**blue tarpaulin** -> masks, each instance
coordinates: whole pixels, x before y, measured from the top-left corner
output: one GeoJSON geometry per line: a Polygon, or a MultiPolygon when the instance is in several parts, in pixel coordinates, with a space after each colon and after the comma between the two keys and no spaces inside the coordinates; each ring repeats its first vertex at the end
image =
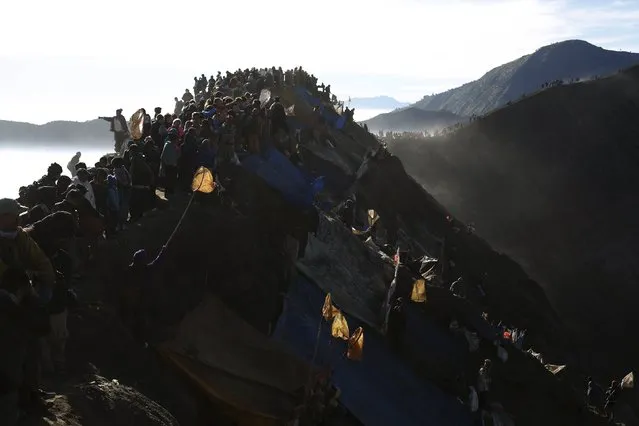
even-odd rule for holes
{"type": "Polygon", "coordinates": [[[364,346],[362,361],[352,361],[345,358],[346,342],[332,338],[330,334],[330,324],[321,320],[321,310],[325,296],[319,288],[303,278],[299,278],[289,291],[283,312],[276,329],[275,336],[289,344],[296,353],[308,360],[312,359],[319,322],[323,321],[316,364],[332,367],[333,381],[342,390],[340,401],[366,426],[400,425],[405,426],[469,426],[473,424],[470,414],[457,400],[430,383],[420,379],[390,351],[382,336],[347,315],[350,331],[359,326],[364,327],[364,346]]]}
{"type": "Polygon", "coordinates": [[[334,127],[337,129],[342,129],[346,122],[346,118],[340,115],[334,111],[327,108],[323,105],[320,99],[314,97],[305,89],[298,87],[296,90],[296,94],[307,103],[312,106],[315,107],[319,106],[320,110],[320,113],[329,125],[334,127]]]}
{"type": "Polygon", "coordinates": [[[301,207],[309,207],[313,205],[314,196],[323,189],[323,178],[313,180],[292,163],[290,162],[288,158],[274,148],[270,148],[262,155],[250,155],[243,159],[242,164],[244,168],[262,178],[267,184],[281,193],[286,201],[294,205],[301,207]]]}

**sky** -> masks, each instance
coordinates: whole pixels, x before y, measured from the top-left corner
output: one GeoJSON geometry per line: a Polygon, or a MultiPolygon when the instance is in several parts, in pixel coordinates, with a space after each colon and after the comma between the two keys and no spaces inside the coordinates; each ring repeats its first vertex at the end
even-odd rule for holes
{"type": "Polygon", "coordinates": [[[157,106],[172,110],[172,99],[193,86],[193,76],[231,69],[280,65],[286,69],[301,65],[327,83],[340,98],[388,95],[409,103],[425,95],[440,92],[478,78],[492,68],[532,52],[544,45],[567,39],[583,39],[608,49],[639,51],[639,0],[347,0],[324,0],[316,3],[288,0],[226,2],[206,0],[183,0],[179,2],[114,0],[99,2],[82,0],[4,2],[0,41],[0,119],[31,122],[39,124],[54,120],[89,120],[101,115],[113,115],[115,108],[123,108],[127,117],[140,107],[150,110],[157,106]]]}

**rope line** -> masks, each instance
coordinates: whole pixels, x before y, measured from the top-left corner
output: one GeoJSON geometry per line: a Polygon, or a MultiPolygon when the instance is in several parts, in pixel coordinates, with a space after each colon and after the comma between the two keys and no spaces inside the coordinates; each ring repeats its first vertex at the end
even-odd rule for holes
{"type": "MultiPolygon", "coordinates": [[[[193,201],[196,194],[201,188],[204,182],[204,178],[202,177],[201,181],[197,189],[193,191],[188,203],[184,210],[184,211],[181,217],[167,241],[166,240],[165,246],[168,246],[176,234],[184,219],[193,201]]],[[[166,193],[165,196],[166,198],[166,193]]]]}

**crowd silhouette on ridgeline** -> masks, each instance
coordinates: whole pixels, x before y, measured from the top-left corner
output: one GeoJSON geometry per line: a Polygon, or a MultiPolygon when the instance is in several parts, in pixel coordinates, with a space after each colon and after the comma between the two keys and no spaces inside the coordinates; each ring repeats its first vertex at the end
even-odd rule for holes
{"type": "MultiPolygon", "coordinates": [[[[114,153],[105,155],[93,164],[86,164],[78,151],[64,168],[56,163],[51,164],[40,179],[19,189],[19,199],[0,199],[0,361],[0,425],[14,426],[24,419],[47,411],[50,394],[42,389],[41,372],[59,377],[66,375],[66,342],[70,337],[67,322],[67,315],[78,303],[73,287],[83,279],[83,273],[96,255],[96,248],[123,232],[157,206],[162,196],[169,205],[176,196],[193,193],[192,180],[198,167],[206,167],[215,174],[224,168],[238,166],[243,157],[260,154],[271,145],[295,164],[304,165],[299,146],[306,144],[323,144],[334,148],[338,143],[326,120],[321,107],[330,108],[352,125],[354,110],[344,106],[331,91],[330,85],[318,84],[317,78],[300,67],[290,70],[272,67],[265,69],[250,69],[194,77],[194,87],[176,98],[173,112],[164,112],[157,106],[152,115],[142,108],[137,113],[137,122],[127,120],[119,108],[113,116],[99,117],[108,122],[114,139],[114,153]],[[314,108],[305,128],[294,133],[289,124],[289,117],[294,114],[294,105],[287,105],[277,96],[270,96],[269,88],[301,87],[323,104],[314,108]]],[[[144,299],[150,296],[147,286],[172,250],[167,243],[153,261],[144,249],[136,250],[119,286],[114,286],[120,318],[142,343],[145,338],[146,313],[144,299]]],[[[321,424],[338,406],[339,391],[325,377],[312,385],[291,423],[303,426],[321,424]]],[[[497,408],[491,402],[492,360],[483,361],[475,377],[460,387],[459,397],[481,421],[497,408]]],[[[388,322],[388,342],[401,355],[406,325],[404,302],[410,297],[398,289],[407,287],[399,274],[397,278],[398,295],[391,300],[388,322]]],[[[506,363],[508,344],[522,351],[525,331],[494,324],[497,357],[506,363]]],[[[473,292],[486,295],[481,285],[469,285],[460,276],[451,278],[450,291],[460,299],[473,292]]],[[[349,229],[356,223],[357,199],[348,199],[335,212],[349,229]]],[[[469,350],[475,350],[477,335],[452,321],[449,330],[468,338],[469,350]]],[[[619,385],[614,383],[606,394],[604,410],[611,416],[619,385]]],[[[396,230],[387,222],[385,232],[391,237],[384,249],[391,255],[398,244],[396,230]]],[[[311,223],[300,238],[299,256],[303,256],[303,242],[317,227],[311,223]]],[[[202,202],[217,205],[222,185],[202,202]]],[[[415,264],[409,253],[401,254],[397,250],[397,263],[415,264]]],[[[390,154],[381,143],[372,158],[380,160],[390,154]]],[[[594,394],[594,381],[588,383],[588,402],[596,405],[594,394]]],[[[468,233],[475,232],[469,224],[468,233]]]]}

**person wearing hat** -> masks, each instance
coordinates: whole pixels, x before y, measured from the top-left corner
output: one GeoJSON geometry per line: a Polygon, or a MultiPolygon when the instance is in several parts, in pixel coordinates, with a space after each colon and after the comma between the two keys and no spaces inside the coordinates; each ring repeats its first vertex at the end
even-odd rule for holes
{"type": "Polygon", "coordinates": [[[110,131],[114,133],[115,149],[115,153],[120,153],[124,143],[130,135],[128,128],[127,122],[125,118],[122,114],[122,109],[116,109],[116,115],[112,117],[97,117],[110,123],[110,131]]]}

